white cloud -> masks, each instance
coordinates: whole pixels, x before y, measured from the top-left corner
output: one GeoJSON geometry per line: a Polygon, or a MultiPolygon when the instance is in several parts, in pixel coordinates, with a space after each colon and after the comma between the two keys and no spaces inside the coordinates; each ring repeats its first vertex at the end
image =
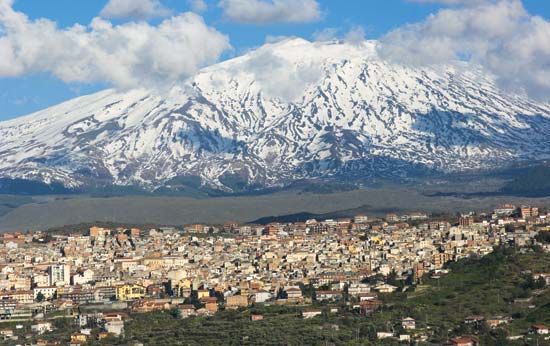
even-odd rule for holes
{"type": "Polygon", "coordinates": [[[224,17],[229,20],[236,22],[248,24],[263,24],[280,23],[284,22],[289,23],[300,23],[313,22],[321,19],[322,14],[317,0],[221,0],[219,4],[223,11],[224,17]]]}
{"type": "Polygon", "coordinates": [[[504,0],[495,2],[487,2],[476,5],[444,9],[430,16],[423,22],[404,26],[393,31],[380,38],[379,53],[382,57],[402,64],[423,65],[449,63],[467,56],[471,62],[481,65],[495,76],[502,87],[511,91],[525,90],[530,96],[545,100],[550,100],[550,23],[541,17],[533,16],[526,12],[519,0],[504,0]]]}
{"type": "Polygon", "coordinates": [[[265,39],[265,43],[269,44],[272,43],[276,43],[287,40],[292,39],[297,37],[292,36],[278,35],[272,36],[274,35],[267,35],[265,39]]]}
{"type": "Polygon", "coordinates": [[[315,41],[319,41],[321,42],[326,41],[330,41],[339,39],[339,34],[340,30],[339,28],[329,27],[330,28],[325,28],[321,30],[317,31],[313,33],[313,38],[315,41]]]}
{"type": "Polygon", "coordinates": [[[424,3],[431,3],[447,5],[463,5],[478,4],[483,2],[488,3],[486,2],[490,2],[493,0],[408,0],[409,2],[424,3]]]}
{"type": "Polygon", "coordinates": [[[198,13],[206,11],[208,8],[208,6],[205,0],[188,0],[188,4],[194,12],[198,12],[198,13]]]}
{"type": "Polygon", "coordinates": [[[298,102],[303,96],[308,86],[317,83],[323,76],[323,71],[320,64],[313,60],[302,60],[297,62],[286,54],[290,51],[302,49],[306,45],[311,45],[311,43],[302,39],[296,38],[288,38],[280,40],[275,43],[269,43],[251,52],[249,58],[244,65],[240,65],[229,72],[231,74],[236,76],[242,73],[251,74],[251,79],[266,97],[277,98],[284,102],[298,102]]]}
{"type": "Polygon", "coordinates": [[[355,26],[345,35],[344,42],[356,45],[362,44],[365,40],[365,31],[363,27],[361,26],[355,26]]]}
{"type": "Polygon", "coordinates": [[[162,5],[159,0],[110,0],[101,11],[100,15],[105,18],[122,18],[145,19],[160,17],[166,17],[172,14],[170,10],[162,5]]]}
{"type": "Polygon", "coordinates": [[[41,72],[49,73],[66,82],[81,82],[85,83],[104,82],[119,88],[166,85],[191,75],[204,66],[215,62],[224,51],[230,47],[228,38],[214,29],[206,25],[201,17],[193,13],[185,13],[165,20],[155,26],[145,22],[116,25],[96,17],[88,26],[76,25],[63,29],[58,28],[55,22],[45,19],[31,20],[25,15],[12,9],[10,0],[0,0],[0,77],[12,77],[41,72]]]}
{"type": "Polygon", "coordinates": [[[365,40],[365,29],[361,26],[353,26],[347,32],[343,32],[340,28],[329,27],[313,33],[313,39],[316,41],[323,42],[337,40],[347,43],[355,45],[362,44],[365,40]]]}

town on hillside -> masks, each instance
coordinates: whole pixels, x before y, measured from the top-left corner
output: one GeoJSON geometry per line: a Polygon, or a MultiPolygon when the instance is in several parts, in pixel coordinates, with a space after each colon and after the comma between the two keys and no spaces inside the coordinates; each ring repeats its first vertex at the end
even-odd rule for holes
{"type": "MultiPolygon", "coordinates": [[[[502,247],[514,248],[519,252],[536,251],[550,253],[550,210],[507,204],[496,208],[490,213],[470,213],[440,218],[419,211],[400,215],[392,213],[382,218],[363,215],[343,219],[311,220],[289,223],[272,223],[265,225],[229,223],[222,225],[197,224],[149,229],[118,227],[92,227],[86,232],[13,232],[0,235],[0,341],[16,344],[49,345],[79,345],[113,338],[124,338],[128,331],[128,323],[138,315],[164,311],[179,319],[211,317],[230,310],[251,312],[250,323],[260,323],[271,318],[257,307],[293,307],[303,321],[319,319],[325,314],[345,312],[362,319],[374,318],[377,312],[392,307],[387,302],[407,292],[419,293],[426,283],[453,274],[449,264],[470,258],[482,259],[502,247]],[[71,334],[60,339],[53,337],[61,331],[56,326],[59,319],[70,320],[71,334]]],[[[389,326],[368,333],[376,340],[390,340],[412,344],[431,341],[433,331],[411,316],[404,316],[389,326]]],[[[506,326],[518,316],[471,315],[463,317],[461,324],[475,327],[445,338],[448,345],[480,345],[476,332],[481,324],[488,329],[506,326]]],[[[513,335],[507,335],[509,340],[526,340],[535,336],[550,341],[548,323],[542,320],[533,322],[513,335]]],[[[547,271],[522,273],[528,276],[534,292],[543,292],[550,284],[550,267],[547,271]]],[[[529,297],[517,297],[519,304],[533,305],[529,297]]]]}

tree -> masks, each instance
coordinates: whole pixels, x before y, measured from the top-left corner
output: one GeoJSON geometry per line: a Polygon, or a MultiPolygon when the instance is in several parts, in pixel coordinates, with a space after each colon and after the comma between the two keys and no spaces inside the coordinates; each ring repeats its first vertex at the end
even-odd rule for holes
{"type": "Polygon", "coordinates": [[[386,281],[387,281],[388,284],[395,286],[400,286],[400,282],[397,279],[398,276],[396,271],[394,270],[396,269],[392,269],[392,270],[388,276],[386,281]]]}
{"type": "Polygon", "coordinates": [[[172,317],[176,318],[180,318],[181,316],[181,312],[180,310],[176,308],[172,308],[169,312],[172,317]]]}
{"type": "Polygon", "coordinates": [[[312,301],[316,301],[316,291],[314,286],[310,283],[307,285],[302,284],[304,283],[300,283],[300,287],[302,291],[303,296],[309,298],[311,298],[312,301]]]}
{"type": "Polygon", "coordinates": [[[39,292],[36,297],[36,300],[39,302],[41,302],[45,300],[45,297],[42,292],[39,292]]]}
{"type": "Polygon", "coordinates": [[[545,288],[546,284],[546,281],[544,277],[542,276],[541,276],[535,281],[534,285],[534,289],[541,289],[545,288]]]}
{"type": "Polygon", "coordinates": [[[535,238],[538,242],[543,243],[550,243],[550,232],[549,232],[542,231],[538,233],[535,238]]]}

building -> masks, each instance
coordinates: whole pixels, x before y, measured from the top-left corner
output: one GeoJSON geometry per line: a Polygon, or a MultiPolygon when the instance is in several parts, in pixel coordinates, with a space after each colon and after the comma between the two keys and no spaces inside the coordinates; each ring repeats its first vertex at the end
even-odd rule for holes
{"type": "Polygon", "coordinates": [[[407,317],[402,319],[402,325],[403,329],[407,330],[411,330],[415,329],[416,323],[414,319],[410,317],[407,317]]]}
{"type": "Polygon", "coordinates": [[[116,288],[116,299],[122,301],[140,299],[144,298],[146,293],[146,288],[140,285],[134,285],[126,284],[116,288]]]}
{"type": "Polygon", "coordinates": [[[34,295],[34,299],[37,299],[38,294],[41,293],[45,300],[46,299],[52,299],[55,295],[57,290],[57,286],[48,286],[44,287],[35,287],[33,290],[34,295]]]}
{"type": "Polygon", "coordinates": [[[352,296],[358,296],[365,293],[369,293],[370,291],[370,287],[368,284],[362,283],[354,283],[349,285],[348,290],[348,294],[352,296]]]}
{"type": "Polygon", "coordinates": [[[259,314],[251,314],[251,321],[260,321],[264,319],[263,315],[259,314]]]}
{"type": "Polygon", "coordinates": [[[391,332],[377,332],[377,339],[384,339],[393,337],[393,333],[391,332]]]}
{"type": "Polygon", "coordinates": [[[41,334],[52,331],[53,330],[51,322],[40,322],[33,325],[31,325],[31,331],[38,334],[41,334]]]}
{"type": "Polygon", "coordinates": [[[254,299],[256,303],[262,303],[268,301],[272,299],[272,297],[271,293],[264,290],[260,290],[254,294],[254,299]]]}
{"type": "Polygon", "coordinates": [[[507,216],[513,214],[516,210],[516,206],[511,204],[502,204],[504,205],[500,205],[494,209],[494,213],[499,216],[507,216]]]}
{"type": "Polygon", "coordinates": [[[302,292],[300,288],[298,287],[293,286],[293,287],[286,288],[285,290],[288,299],[301,299],[302,297],[302,292]]]}
{"type": "Polygon", "coordinates": [[[467,216],[461,216],[459,220],[459,223],[461,227],[469,227],[473,225],[474,221],[473,217],[469,215],[465,215],[467,216]]]}
{"type": "Polygon", "coordinates": [[[76,345],[85,344],[87,341],[88,336],[86,334],[80,333],[75,333],[71,334],[71,339],[70,343],[76,345]]]}
{"type": "Polygon", "coordinates": [[[368,217],[365,215],[356,215],[354,218],[354,223],[363,224],[368,222],[368,217]]]}
{"type": "Polygon", "coordinates": [[[107,332],[116,336],[121,336],[124,332],[124,322],[121,320],[114,320],[106,322],[104,327],[106,331],[107,332]]]}
{"type": "Polygon", "coordinates": [[[529,206],[522,205],[520,209],[521,215],[522,218],[526,218],[535,217],[539,215],[539,213],[538,208],[529,206]]]}
{"type": "Polygon", "coordinates": [[[547,326],[540,324],[536,324],[538,325],[533,325],[531,328],[531,332],[535,334],[541,335],[545,335],[549,334],[549,329],[547,326]]]}
{"type": "Polygon", "coordinates": [[[386,219],[387,222],[398,222],[399,220],[399,218],[397,214],[391,213],[389,214],[387,214],[385,219],[386,219]]]}
{"type": "Polygon", "coordinates": [[[48,270],[49,280],[49,286],[61,286],[70,285],[70,265],[64,264],[56,264],[50,266],[48,270]]]}
{"type": "Polygon", "coordinates": [[[248,305],[248,298],[247,296],[239,295],[235,295],[227,297],[226,302],[226,307],[230,309],[234,309],[242,307],[247,307],[248,305]]]}
{"type": "Polygon", "coordinates": [[[342,295],[340,291],[328,290],[321,290],[316,293],[316,296],[317,300],[321,301],[326,300],[337,300],[342,298],[342,295]]]}
{"type": "Polygon", "coordinates": [[[19,290],[15,290],[17,291],[4,291],[0,292],[0,302],[4,303],[6,301],[13,301],[19,304],[29,304],[33,303],[34,299],[34,296],[33,291],[19,290]]]}
{"type": "Polygon", "coordinates": [[[313,318],[322,314],[322,311],[319,309],[307,309],[303,311],[302,312],[302,316],[304,319],[308,319],[313,318]]]}
{"type": "Polygon", "coordinates": [[[188,304],[184,304],[186,305],[180,305],[179,308],[181,318],[186,318],[197,315],[196,314],[196,311],[194,305],[188,304]]]}

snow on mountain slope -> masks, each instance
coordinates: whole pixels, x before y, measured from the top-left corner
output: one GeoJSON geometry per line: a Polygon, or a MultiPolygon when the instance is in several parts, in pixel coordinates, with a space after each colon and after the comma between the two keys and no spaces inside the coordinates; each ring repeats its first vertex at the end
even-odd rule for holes
{"type": "Polygon", "coordinates": [[[236,179],[253,186],[271,186],[284,184],[296,179],[335,176],[349,177],[404,176],[415,170],[459,171],[500,166],[515,160],[550,158],[550,105],[537,103],[521,95],[509,95],[498,90],[490,78],[477,69],[466,66],[444,66],[429,68],[411,68],[382,61],[376,55],[375,42],[353,45],[335,42],[313,43],[299,39],[291,39],[262,47],[248,54],[204,69],[194,77],[162,93],[137,90],[122,92],[108,90],[75,99],[31,115],[0,123],[0,176],[59,182],[71,187],[102,184],[138,185],[153,189],[181,176],[199,176],[204,185],[225,189],[236,179]]]}

